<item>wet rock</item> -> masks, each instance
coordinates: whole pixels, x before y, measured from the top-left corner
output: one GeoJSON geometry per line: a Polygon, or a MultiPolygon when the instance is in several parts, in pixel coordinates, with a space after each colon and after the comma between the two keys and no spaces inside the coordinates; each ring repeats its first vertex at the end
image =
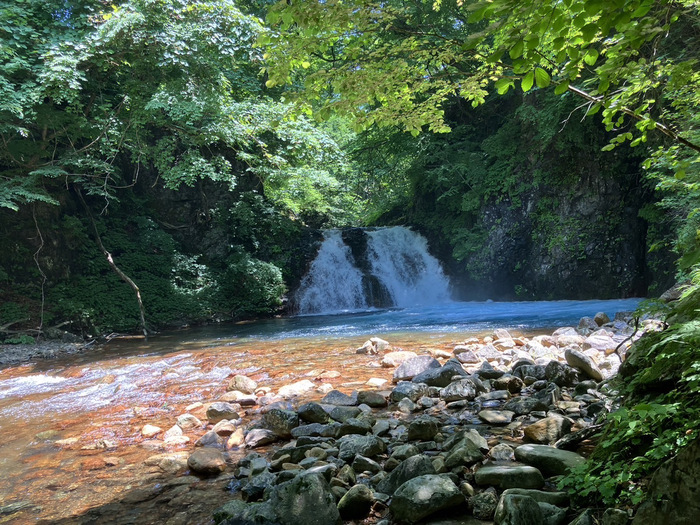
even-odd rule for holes
{"type": "Polygon", "coordinates": [[[496,379],[503,376],[505,372],[498,370],[492,366],[489,362],[483,362],[479,368],[476,373],[480,378],[485,379],[496,379]]]}
{"type": "Polygon", "coordinates": [[[523,415],[528,414],[534,411],[546,411],[548,407],[544,402],[534,397],[518,397],[512,399],[506,403],[503,407],[504,410],[512,411],[517,415],[523,415]]]}
{"type": "Polygon", "coordinates": [[[583,353],[573,348],[567,348],[565,351],[565,359],[569,365],[582,371],[587,376],[596,381],[602,381],[603,377],[602,373],[598,367],[592,359],[583,353]]]}
{"type": "Polygon", "coordinates": [[[387,406],[388,402],[384,395],[374,391],[360,391],[357,396],[357,400],[358,404],[364,404],[372,408],[382,408],[387,406]]]}
{"type": "Polygon", "coordinates": [[[444,461],[447,468],[451,468],[464,465],[470,465],[484,459],[484,454],[488,449],[488,445],[485,439],[473,429],[455,434],[443,444],[443,448],[448,451],[444,461]]]}
{"type": "Polygon", "coordinates": [[[239,407],[233,404],[225,402],[215,402],[208,407],[206,413],[207,418],[210,423],[214,424],[224,419],[230,420],[235,419],[239,419],[239,415],[238,413],[239,407]]]}
{"type": "Polygon", "coordinates": [[[299,419],[309,423],[315,423],[324,424],[330,422],[330,416],[318,403],[310,402],[300,406],[297,411],[299,419]]]}
{"type": "Polygon", "coordinates": [[[291,434],[293,438],[299,438],[303,436],[320,437],[336,437],[341,424],[337,423],[326,424],[313,423],[306,425],[301,425],[291,430],[291,434]]]}
{"type": "Polygon", "coordinates": [[[201,437],[195,441],[194,446],[197,447],[204,447],[223,448],[226,440],[213,431],[208,431],[201,437]]]}
{"type": "Polygon", "coordinates": [[[594,320],[598,326],[602,326],[610,322],[610,319],[608,315],[604,312],[599,312],[594,315],[594,320]]]}
{"type": "Polygon", "coordinates": [[[413,383],[408,381],[404,381],[398,383],[391,392],[390,399],[392,402],[397,403],[402,399],[407,398],[414,402],[418,400],[422,396],[426,394],[428,389],[427,385],[420,383],[413,383]]]}
{"type": "Polygon", "coordinates": [[[382,378],[378,378],[374,377],[376,378],[370,378],[365,384],[370,387],[381,387],[388,383],[388,380],[382,378]]]}
{"type": "Polygon", "coordinates": [[[321,403],[339,406],[357,406],[357,398],[346,394],[340,391],[336,390],[332,390],[325,395],[321,400],[321,403]]]}
{"type": "Polygon", "coordinates": [[[492,520],[499,502],[499,499],[495,490],[493,487],[490,487],[482,492],[476,494],[470,498],[469,503],[473,510],[474,517],[480,520],[492,520]]]}
{"type": "Polygon", "coordinates": [[[372,490],[364,484],[358,484],[351,487],[343,496],[338,503],[337,507],[341,518],[344,520],[359,520],[364,519],[368,515],[375,500],[372,490]]]}
{"type": "Polygon", "coordinates": [[[280,437],[285,439],[292,437],[291,430],[299,426],[299,418],[296,412],[289,410],[285,410],[273,408],[264,414],[261,421],[261,425],[265,428],[273,432],[280,437]]]}
{"type": "Polygon", "coordinates": [[[569,432],[571,428],[571,421],[567,418],[557,415],[547,417],[528,426],[523,429],[526,438],[535,443],[552,443],[559,439],[569,432]]]}
{"type": "Polygon", "coordinates": [[[413,444],[401,444],[403,445],[398,445],[393,448],[392,452],[390,457],[402,461],[416,455],[420,453],[419,449],[413,444]]]}
{"type": "Polygon", "coordinates": [[[515,376],[509,375],[505,375],[493,380],[492,383],[495,389],[502,390],[507,390],[511,394],[519,394],[524,386],[523,380],[515,376]]]}
{"type": "Polygon", "coordinates": [[[225,392],[220,398],[219,396],[219,401],[238,404],[242,406],[255,406],[258,402],[258,397],[254,394],[245,394],[236,390],[225,392]]]}
{"type": "Polygon", "coordinates": [[[278,478],[273,474],[266,470],[253,476],[250,476],[246,484],[241,490],[242,495],[245,500],[250,502],[262,499],[266,489],[267,490],[274,486],[278,478]]]}
{"type": "Polygon", "coordinates": [[[533,499],[527,496],[512,494],[501,496],[494,518],[494,525],[544,525],[544,517],[537,502],[533,499]]]}
{"type": "Polygon", "coordinates": [[[341,424],[336,435],[339,438],[346,435],[355,434],[363,435],[372,433],[372,427],[369,421],[362,419],[354,418],[350,418],[341,424]]]}
{"type": "Polygon", "coordinates": [[[252,448],[269,444],[278,440],[279,436],[272,431],[267,429],[252,429],[245,435],[245,443],[247,447],[252,448]]]}
{"type": "Polygon", "coordinates": [[[567,493],[563,492],[552,492],[533,489],[513,488],[505,490],[502,495],[518,495],[529,496],[539,503],[546,503],[550,505],[561,507],[566,507],[569,502],[569,497],[567,493]]]}
{"type": "Polygon", "coordinates": [[[375,461],[370,458],[367,458],[358,454],[353,461],[352,465],[352,469],[356,472],[362,473],[363,472],[369,472],[374,475],[382,470],[381,466],[375,461]]]}
{"type": "Polygon", "coordinates": [[[516,448],[515,452],[515,456],[517,460],[535,467],[542,472],[543,475],[548,477],[556,475],[565,474],[569,469],[585,463],[585,459],[574,452],[559,449],[545,445],[525,444],[516,448]]]}
{"type": "Polygon", "coordinates": [[[304,380],[288,385],[284,386],[279,389],[278,394],[281,397],[287,399],[294,397],[300,396],[313,391],[317,387],[314,383],[308,380],[304,380]]]}
{"type": "Polygon", "coordinates": [[[398,488],[391,501],[390,510],[394,519],[400,522],[413,523],[440,511],[460,505],[465,502],[464,497],[455,483],[447,475],[423,475],[408,481],[398,488]]]}
{"type": "Polygon", "coordinates": [[[513,375],[522,379],[526,377],[533,377],[538,380],[545,379],[546,375],[545,371],[545,367],[540,365],[524,365],[519,367],[513,371],[513,375]]]}
{"type": "Polygon", "coordinates": [[[380,362],[381,366],[385,368],[392,368],[397,367],[407,360],[417,357],[417,355],[415,352],[407,351],[396,351],[394,352],[390,352],[384,355],[380,362]]]}
{"type": "Polygon", "coordinates": [[[227,437],[234,433],[237,428],[236,424],[232,421],[226,420],[221,420],[220,422],[216,423],[212,429],[212,431],[218,435],[223,437],[227,437]]]}
{"type": "Polygon", "coordinates": [[[226,467],[226,462],[224,454],[219,450],[209,447],[196,449],[190,456],[187,462],[189,468],[195,473],[207,475],[215,475],[224,471],[226,467]]]}
{"type": "Polygon", "coordinates": [[[358,454],[363,456],[372,458],[384,452],[386,448],[384,441],[376,436],[370,435],[364,436],[356,434],[353,434],[341,437],[338,441],[339,451],[338,457],[344,461],[352,461],[358,454]]]}
{"type": "Polygon", "coordinates": [[[599,326],[592,317],[582,317],[579,322],[578,327],[578,331],[582,333],[587,333],[598,329],[599,326]]]}
{"type": "Polygon", "coordinates": [[[555,361],[550,361],[545,368],[545,376],[548,381],[552,382],[561,387],[567,387],[576,385],[578,382],[578,374],[575,369],[565,364],[555,361]]]}
{"type": "Polygon", "coordinates": [[[429,386],[444,387],[450,384],[455,376],[460,376],[465,377],[468,375],[459,362],[455,360],[448,360],[442,367],[436,368],[431,368],[415,376],[412,381],[418,383],[424,383],[429,386]]]}
{"type": "Polygon", "coordinates": [[[242,446],[245,442],[245,436],[243,428],[237,428],[235,432],[230,435],[226,443],[226,448],[231,449],[236,448],[242,446]]]}
{"type": "Polygon", "coordinates": [[[480,363],[481,359],[475,352],[468,348],[463,346],[457,345],[454,350],[454,354],[460,363],[469,364],[473,364],[480,363]]]}
{"type": "Polygon", "coordinates": [[[438,420],[430,416],[424,415],[418,417],[411,422],[408,427],[407,438],[410,441],[420,440],[421,441],[428,441],[434,438],[438,431],[438,420]]]}
{"type": "Polygon", "coordinates": [[[494,425],[506,425],[512,422],[513,417],[515,414],[514,412],[506,410],[494,410],[486,409],[478,412],[478,417],[487,423],[494,425]]]}
{"type": "Polygon", "coordinates": [[[520,465],[491,465],[480,468],[475,475],[475,482],[480,485],[489,485],[505,489],[510,488],[525,488],[540,489],[544,484],[544,479],[540,471],[532,466],[520,465]]]}
{"type": "Polygon", "coordinates": [[[409,457],[403,461],[383,480],[377,486],[377,491],[385,494],[392,495],[402,485],[408,481],[419,476],[430,474],[436,474],[434,466],[428,456],[417,454],[409,457]]]}
{"type": "Polygon", "coordinates": [[[440,391],[440,398],[446,402],[449,402],[461,400],[472,400],[476,397],[478,386],[473,378],[466,378],[461,380],[451,383],[440,391]]]}
{"type": "Polygon", "coordinates": [[[514,451],[512,447],[504,443],[501,443],[489,449],[488,456],[495,461],[515,461],[514,451]]]}
{"type": "Polygon", "coordinates": [[[586,509],[577,516],[569,525],[594,525],[597,521],[594,522],[594,512],[590,509],[586,509]]]}
{"type": "Polygon", "coordinates": [[[329,414],[332,419],[336,421],[343,422],[347,421],[349,419],[358,417],[362,413],[361,409],[355,406],[336,406],[331,409],[329,414]]]}
{"type": "Polygon", "coordinates": [[[431,368],[440,368],[440,362],[431,356],[425,355],[423,356],[418,356],[404,361],[394,372],[392,380],[395,384],[401,381],[409,381],[421,373],[431,368]]]}
{"type": "Polygon", "coordinates": [[[238,374],[234,376],[227,386],[227,391],[238,391],[242,393],[247,395],[254,394],[258,386],[256,382],[246,376],[238,374]]]}

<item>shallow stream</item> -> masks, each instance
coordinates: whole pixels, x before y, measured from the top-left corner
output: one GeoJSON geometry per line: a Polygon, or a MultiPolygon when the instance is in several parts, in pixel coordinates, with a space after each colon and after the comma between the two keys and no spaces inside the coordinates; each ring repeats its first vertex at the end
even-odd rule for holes
{"type": "MultiPolygon", "coordinates": [[[[179,520],[165,518],[192,506],[191,500],[174,498],[141,514],[136,510],[144,497],[138,490],[157,490],[164,481],[162,470],[147,463],[149,457],[163,452],[188,451],[204,429],[188,431],[190,444],[165,448],[157,441],[143,439],[140,430],[146,423],[168,429],[191,404],[212,402],[225,392],[229,377],[241,373],[272,389],[303,379],[326,382],[348,393],[373,377],[391,379],[391,370],[374,367],[375,357],[355,354],[355,350],[370,336],[380,336],[396,347],[421,353],[433,348],[451,351],[455,343],[474,335],[489,333],[494,328],[507,328],[515,334],[530,335],[577,324],[580,317],[604,311],[612,318],[615,312],[635,309],[638,299],[615,301],[504,303],[451,303],[423,308],[361,312],[330,316],[305,316],[241,324],[213,326],[166,333],[149,338],[119,338],[100,348],[67,358],[43,361],[0,370],[0,523],[210,523],[211,506],[226,499],[213,481],[189,482],[203,497],[208,488],[215,489],[197,521],[192,513],[179,520]],[[340,372],[337,377],[319,375],[327,371],[340,372]]],[[[204,408],[193,408],[192,413],[204,420],[204,408]]],[[[191,489],[188,498],[197,498],[191,489]]]]}

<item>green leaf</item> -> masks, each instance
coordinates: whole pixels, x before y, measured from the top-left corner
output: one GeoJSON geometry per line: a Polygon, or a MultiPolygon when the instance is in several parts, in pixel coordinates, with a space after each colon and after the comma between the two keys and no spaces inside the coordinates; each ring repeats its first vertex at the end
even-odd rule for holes
{"type": "Polygon", "coordinates": [[[509,55],[511,59],[515,59],[521,56],[523,52],[524,46],[524,42],[523,40],[519,40],[509,51],[509,55]]]}
{"type": "Polygon", "coordinates": [[[494,85],[499,95],[505,94],[513,84],[512,79],[504,78],[497,80],[494,85]]]}
{"type": "Polygon", "coordinates": [[[583,37],[586,41],[592,41],[598,31],[598,25],[593,23],[589,23],[584,26],[581,30],[583,37]]]}
{"type": "Polygon", "coordinates": [[[535,70],[535,80],[537,87],[541,89],[545,88],[549,86],[551,81],[551,77],[547,71],[541,68],[537,67],[535,70]]]}
{"type": "Polygon", "coordinates": [[[589,48],[584,57],[584,62],[590,66],[593,66],[596,62],[599,56],[599,54],[597,50],[592,48],[589,48]]]}
{"type": "Polygon", "coordinates": [[[563,81],[555,87],[554,93],[557,95],[561,95],[567,91],[569,86],[569,82],[567,81],[563,81]]]}
{"type": "Polygon", "coordinates": [[[528,91],[532,88],[534,80],[534,73],[535,72],[531,71],[521,80],[521,87],[524,93],[528,91]]]}

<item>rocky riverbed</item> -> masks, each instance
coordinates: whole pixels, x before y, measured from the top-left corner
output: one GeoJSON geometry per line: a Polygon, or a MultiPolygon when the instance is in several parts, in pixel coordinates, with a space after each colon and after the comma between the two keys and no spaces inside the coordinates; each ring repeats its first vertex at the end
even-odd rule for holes
{"type": "MultiPolygon", "coordinates": [[[[469,523],[579,525],[592,524],[594,516],[609,525],[627,522],[628,514],[611,508],[603,514],[570,508],[567,495],[556,490],[556,480],[570,467],[584,462],[598,418],[615,406],[615,393],[606,383],[616,372],[631,342],[642,334],[631,327],[631,316],[619,313],[613,321],[601,314],[549,335],[517,338],[505,330],[495,330],[492,335],[458,342],[451,351],[436,349],[424,354],[393,348],[389,342],[373,337],[354,352],[378,373],[357,388],[334,389],[331,381],[341,373],[326,370],[319,378],[284,385],[275,391],[241,374],[230,379],[226,393],[210,403],[194,403],[167,428],[145,425],[141,430],[144,443],[156,450],[185,445],[189,450],[154,454],[147,463],[170,474],[170,481],[137,492],[133,502],[171,503],[186,494],[195,502],[198,484],[206,483],[209,489],[196,511],[205,500],[217,524],[334,524],[343,522],[465,524],[469,523]]],[[[195,517],[184,507],[166,523],[195,523],[195,517]]],[[[644,321],[642,330],[658,329],[658,322],[644,321]]]]}

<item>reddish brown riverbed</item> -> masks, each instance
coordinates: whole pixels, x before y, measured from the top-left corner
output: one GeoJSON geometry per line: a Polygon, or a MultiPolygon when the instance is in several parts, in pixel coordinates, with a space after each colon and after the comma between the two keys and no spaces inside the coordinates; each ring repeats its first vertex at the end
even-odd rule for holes
{"type": "MultiPolygon", "coordinates": [[[[391,379],[391,370],[374,367],[375,357],[354,354],[367,336],[345,339],[290,339],[278,341],[224,340],[204,337],[188,340],[185,333],[145,339],[118,339],[101,348],[67,359],[46,361],[0,370],[0,523],[210,523],[211,510],[225,500],[224,481],[199,480],[182,473],[165,475],[160,467],[149,466],[145,460],[159,453],[191,450],[193,442],[205,432],[201,428],[186,433],[192,439],[188,445],[165,447],[152,440],[143,440],[140,430],[146,422],[167,429],[193,403],[215,401],[224,391],[230,377],[240,372],[273,389],[303,379],[328,383],[348,393],[373,377],[391,379]],[[340,372],[336,378],[318,378],[325,371],[340,372]],[[153,498],[151,492],[168,492],[177,496],[153,498]]],[[[389,337],[393,346],[421,353],[431,349],[451,350],[454,344],[468,334],[413,334],[389,337]]],[[[204,407],[190,411],[204,420],[204,407]]]]}

